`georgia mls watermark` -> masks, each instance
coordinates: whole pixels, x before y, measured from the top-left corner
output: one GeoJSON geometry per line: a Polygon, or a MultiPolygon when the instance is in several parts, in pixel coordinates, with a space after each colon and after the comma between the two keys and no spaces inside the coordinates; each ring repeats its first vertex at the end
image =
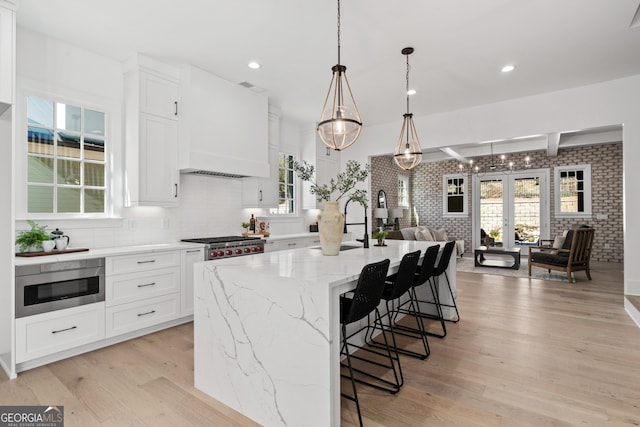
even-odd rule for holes
{"type": "Polygon", "coordinates": [[[0,427],[64,427],[64,406],[0,406],[0,427]]]}

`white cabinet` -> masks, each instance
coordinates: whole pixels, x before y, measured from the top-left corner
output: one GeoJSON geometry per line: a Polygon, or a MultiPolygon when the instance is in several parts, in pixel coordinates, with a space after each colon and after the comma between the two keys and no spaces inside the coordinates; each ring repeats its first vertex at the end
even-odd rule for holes
{"type": "MultiPolygon", "coordinates": [[[[14,103],[14,88],[15,66],[15,13],[11,5],[4,2],[0,2],[0,103],[9,105],[14,103]]],[[[0,106],[0,114],[5,110],[0,106]]]]}
{"type": "Polygon", "coordinates": [[[180,139],[179,164],[181,172],[205,172],[232,176],[255,177],[270,177],[268,157],[268,98],[240,85],[227,81],[196,67],[188,66],[181,70],[181,88],[180,92],[183,106],[180,121],[180,139]]]}
{"type": "Polygon", "coordinates": [[[278,147],[269,145],[269,161],[271,170],[269,178],[245,178],[242,182],[242,208],[274,208],[278,206],[278,189],[279,151],[278,147]]]}
{"type": "Polygon", "coordinates": [[[106,286],[105,292],[106,312],[106,337],[112,337],[179,318],[181,313],[181,253],[177,250],[141,254],[107,257],[105,266],[106,286]]]}
{"type": "Polygon", "coordinates": [[[194,263],[206,260],[205,259],[204,248],[196,248],[192,249],[185,249],[181,251],[181,268],[182,272],[181,287],[181,316],[193,315],[194,310],[194,263]]]}
{"type": "Polygon", "coordinates": [[[139,54],[126,64],[124,84],[125,90],[125,126],[126,206],[177,206],[179,193],[178,147],[179,77],[179,70],[139,54]]]}
{"type": "Polygon", "coordinates": [[[38,358],[104,339],[105,335],[105,306],[103,302],[66,309],[16,319],[16,363],[20,363],[38,358]]]}

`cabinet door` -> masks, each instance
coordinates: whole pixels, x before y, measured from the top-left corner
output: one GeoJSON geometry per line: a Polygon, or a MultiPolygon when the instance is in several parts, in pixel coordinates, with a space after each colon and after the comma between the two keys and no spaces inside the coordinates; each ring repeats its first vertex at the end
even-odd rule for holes
{"type": "Polygon", "coordinates": [[[269,146],[269,154],[270,178],[247,178],[242,181],[242,206],[245,208],[268,208],[277,207],[278,203],[278,191],[279,163],[278,156],[279,152],[278,148],[274,146],[269,146]]]}
{"type": "Polygon", "coordinates": [[[144,72],[140,72],[140,112],[149,114],[173,120],[177,120],[178,112],[178,84],[172,81],[144,72]]]}
{"type": "Polygon", "coordinates": [[[13,92],[14,84],[15,32],[15,14],[13,10],[0,6],[0,103],[10,104],[14,104],[14,96],[13,92]]]}
{"type": "Polygon", "coordinates": [[[178,206],[179,181],[177,153],[178,155],[177,122],[147,114],[140,114],[140,136],[139,197],[138,204],[147,205],[178,206]]]}
{"type": "Polygon", "coordinates": [[[197,249],[188,249],[182,250],[182,263],[181,300],[181,316],[193,315],[194,310],[194,263],[204,261],[204,248],[199,248],[197,249]]]}

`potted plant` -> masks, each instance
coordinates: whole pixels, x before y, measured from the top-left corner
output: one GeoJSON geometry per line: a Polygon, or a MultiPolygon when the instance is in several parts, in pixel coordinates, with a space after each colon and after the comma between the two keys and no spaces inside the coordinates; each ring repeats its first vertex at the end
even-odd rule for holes
{"type": "Polygon", "coordinates": [[[387,237],[388,233],[388,232],[384,230],[378,230],[372,234],[373,239],[376,239],[378,242],[377,246],[386,246],[383,240],[387,237]]]}
{"type": "Polygon", "coordinates": [[[15,244],[18,245],[21,252],[34,251],[42,250],[42,242],[44,241],[51,240],[51,237],[45,230],[47,226],[41,226],[31,220],[27,220],[32,230],[20,232],[16,239],[15,244]]]}
{"type": "Polygon", "coordinates": [[[309,190],[311,194],[315,195],[317,200],[326,202],[324,210],[318,217],[319,234],[323,255],[338,255],[344,227],[344,216],[339,209],[339,200],[347,195],[349,199],[361,204],[366,209],[368,208],[367,191],[355,188],[357,184],[366,180],[370,170],[369,165],[361,166],[359,162],[350,159],[346,164],[346,170],[330,180],[328,184],[318,184],[315,175],[315,167],[306,161],[293,163],[293,168],[299,178],[311,184],[309,190]],[[334,193],[338,196],[330,200],[334,193]]]}

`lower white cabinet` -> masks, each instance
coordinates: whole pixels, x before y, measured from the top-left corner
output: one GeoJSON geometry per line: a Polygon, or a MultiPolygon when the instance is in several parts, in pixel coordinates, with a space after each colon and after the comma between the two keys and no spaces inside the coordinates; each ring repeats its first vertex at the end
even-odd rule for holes
{"type": "Polygon", "coordinates": [[[97,341],[105,338],[105,302],[90,304],[16,319],[16,364],[97,341]]]}
{"type": "Polygon", "coordinates": [[[148,271],[139,272],[119,275],[107,276],[106,281],[105,297],[108,307],[157,296],[180,292],[180,286],[181,268],[177,266],[148,271]]]}
{"type": "Polygon", "coordinates": [[[105,293],[106,307],[106,336],[111,337],[151,326],[179,318],[181,314],[181,251],[175,250],[110,257],[106,259],[106,288],[105,293]]]}
{"type": "Polygon", "coordinates": [[[141,329],[175,319],[180,316],[180,293],[176,293],[163,296],[137,301],[106,308],[106,335],[108,338],[141,329]]]}
{"type": "Polygon", "coordinates": [[[193,279],[194,273],[194,263],[204,261],[204,248],[199,248],[195,249],[183,249],[181,255],[181,272],[182,276],[181,285],[181,316],[193,315],[194,311],[194,283],[193,279]]]}

